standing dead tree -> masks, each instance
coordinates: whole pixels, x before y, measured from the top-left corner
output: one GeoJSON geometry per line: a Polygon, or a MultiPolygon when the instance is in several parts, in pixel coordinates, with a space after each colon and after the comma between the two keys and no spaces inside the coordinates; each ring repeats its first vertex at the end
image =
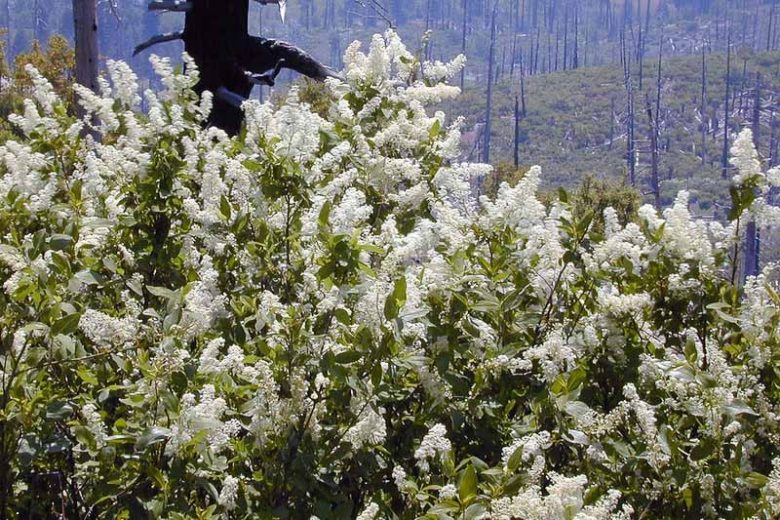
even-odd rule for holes
{"type": "Polygon", "coordinates": [[[484,141],[482,153],[482,161],[486,163],[490,162],[490,145],[492,125],[492,100],[494,76],[496,35],[496,20],[499,4],[499,0],[495,0],[493,7],[491,19],[491,34],[488,66],[487,89],[486,114],[484,141]]]}
{"type": "Polygon", "coordinates": [[[700,106],[701,128],[701,152],[700,152],[702,164],[705,164],[707,159],[706,142],[706,137],[709,124],[707,114],[707,78],[706,55],[706,46],[702,43],[701,56],[701,85],[700,106]]]}
{"type": "Polygon", "coordinates": [[[97,0],[73,0],[73,12],[75,35],[75,49],[76,65],[75,76],[76,82],[94,91],[98,91],[98,43],[97,0]]]}
{"type": "Polygon", "coordinates": [[[626,92],[626,135],[627,139],[626,148],[626,158],[630,181],[632,186],[636,186],[636,169],[635,110],[634,87],[631,69],[630,54],[626,47],[626,40],[625,31],[621,31],[621,59],[624,69],[624,85],[626,92]]]}
{"type": "MultiPolygon", "coordinates": [[[[242,104],[250,95],[254,85],[274,85],[277,76],[284,67],[322,82],[326,77],[339,77],[332,69],[321,64],[306,52],[286,42],[252,36],[248,32],[249,0],[155,0],[149,4],[149,9],[155,11],[186,12],[185,27],[183,31],[156,36],[136,47],[134,55],[158,43],[183,39],[186,51],[199,67],[200,79],[194,90],[200,95],[207,90],[215,94],[214,106],[208,123],[221,128],[231,135],[237,134],[243,121],[242,104]]],[[[286,0],[255,0],[262,4],[278,4],[283,20],[285,15],[286,0]]]]}
{"type": "MultiPolygon", "coordinates": [[[[461,52],[464,56],[466,53],[467,24],[468,17],[469,1],[467,0],[463,0],[463,12],[462,27],[461,52]]],[[[462,91],[464,89],[465,79],[465,67],[461,70],[460,81],[460,87],[462,91]]]]}
{"type": "Polygon", "coordinates": [[[722,178],[727,178],[728,174],[729,140],[730,108],[729,106],[731,85],[731,34],[730,29],[727,29],[728,33],[727,40],[727,53],[726,72],[725,85],[724,108],[724,124],[723,122],[724,132],[723,147],[721,160],[722,170],[722,178]]]}
{"type": "Polygon", "coordinates": [[[519,166],[519,155],[520,133],[520,105],[518,96],[515,96],[514,117],[514,166],[517,167],[519,166]]]}
{"type": "Polygon", "coordinates": [[[646,107],[649,125],[649,129],[651,162],[651,189],[654,200],[654,204],[657,210],[661,210],[660,182],[659,169],[659,148],[660,126],[660,115],[662,76],[663,38],[662,36],[659,47],[659,54],[657,76],[657,90],[654,109],[648,92],[646,95],[646,107]]]}
{"type": "MultiPolygon", "coordinates": [[[[743,280],[750,276],[755,276],[759,274],[760,243],[759,236],[759,230],[755,218],[751,218],[746,226],[745,235],[745,250],[743,270],[743,280]]],[[[751,124],[753,136],[754,145],[758,151],[759,148],[761,123],[760,118],[762,109],[761,104],[761,78],[759,73],[756,73],[756,81],[754,91],[753,112],[751,124]]]]}

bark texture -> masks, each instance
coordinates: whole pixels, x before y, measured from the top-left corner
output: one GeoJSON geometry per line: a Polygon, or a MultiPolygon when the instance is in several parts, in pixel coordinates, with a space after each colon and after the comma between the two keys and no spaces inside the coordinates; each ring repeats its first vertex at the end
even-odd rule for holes
{"type": "Polygon", "coordinates": [[[78,83],[96,92],[98,88],[98,60],[99,56],[98,45],[98,28],[96,0],[73,0],[73,8],[75,35],[75,45],[76,65],[75,78],[78,83]]]}

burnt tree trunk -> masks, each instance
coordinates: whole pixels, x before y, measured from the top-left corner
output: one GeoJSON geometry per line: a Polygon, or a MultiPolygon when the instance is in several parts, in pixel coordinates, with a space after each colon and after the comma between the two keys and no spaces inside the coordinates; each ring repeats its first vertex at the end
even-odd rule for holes
{"type": "MultiPolygon", "coordinates": [[[[467,22],[468,18],[468,12],[469,0],[463,0],[463,10],[462,29],[461,50],[461,54],[465,55],[466,53],[467,22]]],[[[461,71],[460,82],[460,87],[462,91],[464,89],[465,77],[465,66],[461,71]]]]}
{"type": "Polygon", "coordinates": [[[613,146],[614,139],[615,121],[615,99],[613,95],[610,102],[610,123],[609,146],[610,151],[613,146]]]}
{"type": "Polygon", "coordinates": [[[10,54],[12,51],[11,44],[12,46],[12,17],[11,0],[5,0],[4,9],[5,7],[4,19],[6,26],[6,54],[7,52],[6,59],[10,59],[10,54]]]}
{"type": "Polygon", "coordinates": [[[659,149],[661,106],[662,80],[663,36],[661,36],[659,47],[659,54],[657,74],[657,89],[655,103],[655,111],[654,115],[651,107],[649,94],[647,98],[647,108],[650,125],[651,157],[651,185],[654,197],[654,203],[656,208],[660,213],[661,209],[660,180],[659,171],[659,149]]]}
{"type": "Polygon", "coordinates": [[[624,81],[626,92],[626,110],[627,114],[626,123],[626,159],[631,185],[636,187],[636,163],[635,140],[635,121],[634,110],[635,110],[633,81],[631,74],[630,54],[627,50],[625,32],[623,31],[621,35],[621,59],[623,63],[624,71],[624,81]]]}
{"type": "Polygon", "coordinates": [[[526,68],[521,57],[520,89],[521,97],[521,113],[522,117],[526,117],[527,113],[526,105],[525,84],[525,80],[526,68]]]}
{"type": "Polygon", "coordinates": [[[519,165],[519,155],[520,133],[520,109],[518,96],[515,96],[514,119],[514,166],[517,168],[519,165]]]}
{"type": "Polygon", "coordinates": [[[638,65],[638,74],[639,90],[644,91],[644,46],[643,42],[645,37],[642,24],[641,15],[638,26],[638,39],[636,49],[636,53],[638,65]]]}
{"type": "Polygon", "coordinates": [[[579,68],[579,25],[580,21],[579,16],[579,4],[575,4],[574,37],[572,65],[572,68],[575,69],[579,68]]]}
{"type": "Polygon", "coordinates": [[[722,173],[722,178],[727,178],[728,174],[728,162],[729,140],[729,121],[730,111],[729,104],[731,81],[731,38],[730,29],[728,29],[727,44],[727,59],[725,85],[724,108],[724,135],[721,161],[722,173]]]}
{"type": "Polygon", "coordinates": [[[769,167],[772,168],[778,165],[778,161],[777,154],[778,144],[778,140],[776,112],[772,109],[770,119],[770,131],[769,154],[769,167]]]}
{"type": "Polygon", "coordinates": [[[769,16],[767,34],[766,52],[773,50],[773,31],[775,30],[774,23],[776,8],[777,0],[773,0],[770,11],[769,16]]]}
{"type": "Polygon", "coordinates": [[[708,124],[706,111],[707,99],[706,95],[707,93],[707,76],[705,46],[702,44],[701,61],[701,103],[700,107],[701,127],[701,156],[702,164],[705,164],[707,159],[706,144],[706,137],[708,124]]]}
{"type": "Polygon", "coordinates": [[[537,74],[539,69],[538,68],[539,61],[540,45],[540,29],[537,29],[536,40],[536,46],[533,58],[533,70],[532,74],[537,74]]]}
{"type": "Polygon", "coordinates": [[[495,56],[496,34],[496,20],[498,8],[498,0],[495,0],[491,17],[491,33],[489,53],[487,86],[486,115],[484,140],[482,160],[485,164],[490,162],[490,145],[492,126],[492,102],[495,56]]]}
{"type": "Polygon", "coordinates": [[[98,43],[97,0],[73,0],[73,11],[75,35],[75,51],[76,65],[75,76],[76,82],[96,92],[98,91],[98,43]]]}
{"type": "Polygon", "coordinates": [[[568,29],[569,21],[569,5],[567,1],[564,10],[564,28],[563,51],[563,69],[564,71],[568,70],[568,48],[569,46],[568,39],[569,27],[568,29]]]}
{"type": "MultiPolygon", "coordinates": [[[[253,36],[248,33],[249,0],[193,0],[182,5],[176,2],[161,0],[155,4],[168,4],[163,8],[175,8],[186,13],[184,31],[153,37],[136,47],[134,55],[156,44],[183,38],[186,52],[193,58],[199,69],[199,80],[194,89],[199,95],[208,90],[214,94],[214,103],[208,124],[219,127],[231,135],[239,133],[243,120],[242,104],[250,97],[253,87],[257,85],[273,86],[280,71],[286,68],[320,81],[328,77],[340,77],[333,70],[323,65],[301,49],[282,41],[253,36]]],[[[325,5],[326,16],[335,20],[335,13],[326,14],[336,5],[332,0],[325,5]]],[[[278,0],[257,0],[262,4],[279,4],[284,14],[282,2],[278,0]]]]}
{"type": "Polygon", "coordinates": [[[649,137],[651,149],[651,189],[653,196],[654,204],[657,210],[661,211],[660,186],[660,182],[658,170],[658,146],[657,123],[657,113],[654,118],[653,110],[649,94],[646,94],[646,108],[649,126],[649,137]]]}
{"type": "MultiPolygon", "coordinates": [[[[743,276],[743,280],[750,276],[757,276],[760,268],[759,261],[759,232],[755,218],[751,218],[746,227],[745,244],[745,255],[743,276]]],[[[757,73],[754,94],[753,114],[751,123],[753,134],[754,147],[759,150],[760,134],[761,90],[761,81],[760,74],[757,73]]]]}

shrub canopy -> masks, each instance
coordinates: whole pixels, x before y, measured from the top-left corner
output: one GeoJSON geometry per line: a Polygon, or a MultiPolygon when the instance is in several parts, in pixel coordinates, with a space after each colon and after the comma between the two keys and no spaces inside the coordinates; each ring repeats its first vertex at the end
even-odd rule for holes
{"type": "Polygon", "coordinates": [[[639,209],[639,222],[622,225],[611,208],[597,227],[591,213],[573,212],[565,191],[548,206],[536,199],[541,170],[533,167],[514,186],[503,183],[494,197],[476,195],[489,166],[458,163],[459,124],[425,108],[458,92],[445,83],[463,63],[419,63],[392,32],[374,38],[366,55],[355,44],[346,51],[346,83],[328,82],[326,114],[316,114],[291,91],[282,106],[246,102],[247,128],[237,139],[202,127],[211,99],[192,95],[197,72],[178,73],[166,60],[152,59],[165,89],[145,94],[145,115],[134,74],[122,63],[110,62],[102,96],[78,89],[88,114],[83,122],[68,115],[50,85],[31,68],[36,95],[14,119],[21,136],[0,146],[0,489],[5,490],[0,516],[63,515],[70,518],[375,518],[552,519],[770,517],[780,514],[780,371],[780,300],[769,269],[740,288],[734,283],[741,233],[747,220],[775,218],[762,195],[780,175],[762,172],[748,131],[734,143],[734,209],[730,225],[695,220],[689,212],[685,192],[661,215],[648,205],[639,209]]]}

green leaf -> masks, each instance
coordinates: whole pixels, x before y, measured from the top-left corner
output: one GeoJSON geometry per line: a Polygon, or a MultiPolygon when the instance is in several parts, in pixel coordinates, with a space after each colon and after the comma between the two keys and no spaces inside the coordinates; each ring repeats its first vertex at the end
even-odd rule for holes
{"type": "Polygon", "coordinates": [[[157,488],[164,492],[167,488],[167,479],[165,475],[157,468],[148,464],[145,468],[146,472],[152,480],[157,488]]]}
{"type": "Polygon", "coordinates": [[[231,205],[229,201],[226,196],[222,195],[220,202],[220,213],[224,216],[226,220],[230,220],[232,213],[231,205]]]}
{"type": "Polygon", "coordinates": [[[62,251],[68,249],[74,240],[71,236],[62,234],[56,234],[51,236],[49,243],[49,247],[54,251],[62,251]]]}
{"type": "Polygon", "coordinates": [[[509,472],[514,473],[519,467],[522,461],[523,448],[520,446],[514,450],[514,451],[507,461],[507,468],[509,472]]]}
{"type": "Polygon", "coordinates": [[[760,488],[764,487],[769,480],[767,476],[757,472],[751,472],[746,475],[744,479],[746,483],[753,488],[760,488]]]}
{"type": "Polygon", "coordinates": [[[439,119],[436,119],[433,124],[429,130],[429,135],[431,139],[434,139],[440,134],[442,127],[441,123],[439,119]]]}
{"type": "Polygon", "coordinates": [[[683,498],[687,508],[690,510],[693,506],[693,490],[689,487],[688,487],[683,490],[683,498]]]}
{"type": "Polygon", "coordinates": [[[585,403],[581,401],[568,401],[565,406],[565,412],[570,415],[574,417],[585,417],[589,415],[591,411],[590,407],[585,403]]]}
{"type": "Polygon", "coordinates": [[[380,363],[376,363],[371,371],[371,381],[375,388],[380,384],[382,379],[383,371],[382,367],[380,363]]]}
{"type": "Polygon", "coordinates": [[[143,451],[150,446],[163,442],[170,436],[170,431],[165,428],[154,426],[136,440],[135,449],[137,451],[143,451]]]}
{"type": "Polygon", "coordinates": [[[176,295],[175,292],[167,288],[162,287],[150,286],[146,286],[147,291],[149,291],[152,295],[168,300],[175,298],[176,295]]]}
{"type": "Polygon", "coordinates": [[[88,270],[84,270],[79,272],[74,275],[74,278],[83,284],[89,286],[98,285],[102,285],[105,281],[105,277],[99,273],[92,271],[88,270]]]}
{"type": "Polygon", "coordinates": [[[400,308],[405,304],[407,297],[407,283],[406,278],[403,276],[396,281],[394,288],[393,295],[400,308]]]}
{"type": "Polygon", "coordinates": [[[458,492],[461,502],[465,504],[470,502],[477,494],[477,476],[476,471],[473,465],[469,465],[464,471],[461,476],[458,487],[458,492]]]}
{"type": "Polygon", "coordinates": [[[335,356],[336,363],[341,364],[349,364],[357,361],[363,357],[363,353],[358,351],[352,350],[342,352],[335,356]]]}
{"type": "Polygon", "coordinates": [[[72,313],[56,321],[51,327],[50,331],[52,336],[56,336],[61,334],[66,335],[74,333],[78,330],[78,325],[81,318],[81,313],[72,313]]]}
{"type": "Polygon", "coordinates": [[[703,441],[696,445],[690,452],[690,456],[691,460],[696,461],[700,461],[705,459],[711,456],[714,452],[714,447],[712,442],[707,442],[703,441]]]}
{"type": "Polygon", "coordinates": [[[143,286],[139,281],[135,279],[131,279],[126,283],[127,287],[131,290],[137,295],[141,297],[145,296],[143,295],[143,286]]]}
{"type": "Polygon", "coordinates": [[[46,418],[50,420],[62,420],[68,417],[72,414],[74,410],[72,406],[68,403],[63,401],[52,401],[47,407],[46,418]]]}
{"type": "Polygon", "coordinates": [[[684,353],[686,358],[691,364],[695,364],[698,358],[698,354],[695,343],[690,338],[686,342],[684,349],[684,353]]]}
{"type": "Polygon", "coordinates": [[[388,320],[393,320],[397,318],[399,313],[399,309],[395,300],[391,294],[387,298],[385,302],[384,309],[384,317],[388,320]]]}
{"type": "Polygon", "coordinates": [[[96,376],[87,368],[82,366],[77,369],[77,373],[80,379],[86,383],[94,386],[98,385],[98,380],[96,376]]]}
{"type": "Polygon", "coordinates": [[[743,401],[734,399],[723,407],[724,411],[727,415],[734,416],[742,414],[758,416],[756,415],[760,415],[754,411],[748,404],[743,401]]]}
{"type": "Polygon", "coordinates": [[[329,222],[330,215],[332,208],[332,201],[326,201],[323,205],[318,216],[318,223],[321,229],[327,229],[329,222]]]}
{"type": "Polygon", "coordinates": [[[352,320],[349,313],[346,309],[342,308],[338,308],[333,311],[334,316],[338,322],[344,325],[350,325],[352,320]]]}
{"type": "Polygon", "coordinates": [[[591,224],[594,217],[594,214],[592,210],[588,210],[588,212],[583,216],[581,220],[578,221],[576,225],[578,236],[584,236],[587,231],[590,227],[591,224]]]}
{"type": "Polygon", "coordinates": [[[400,310],[405,305],[407,294],[407,285],[406,278],[402,276],[396,280],[393,291],[387,298],[384,309],[384,315],[387,320],[393,320],[397,318],[400,310]]]}
{"type": "Polygon", "coordinates": [[[479,518],[483,518],[483,516],[487,511],[484,505],[476,503],[469,506],[464,513],[463,520],[474,520],[479,518]]]}
{"type": "Polygon", "coordinates": [[[571,443],[585,446],[589,445],[589,439],[587,435],[581,431],[572,429],[570,429],[567,433],[562,436],[567,441],[571,443]]]}
{"type": "Polygon", "coordinates": [[[585,380],[587,376],[586,371],[582,367],[578,367],[570,373],[567,385],[569,391],[576,390],[585,380]]]}

